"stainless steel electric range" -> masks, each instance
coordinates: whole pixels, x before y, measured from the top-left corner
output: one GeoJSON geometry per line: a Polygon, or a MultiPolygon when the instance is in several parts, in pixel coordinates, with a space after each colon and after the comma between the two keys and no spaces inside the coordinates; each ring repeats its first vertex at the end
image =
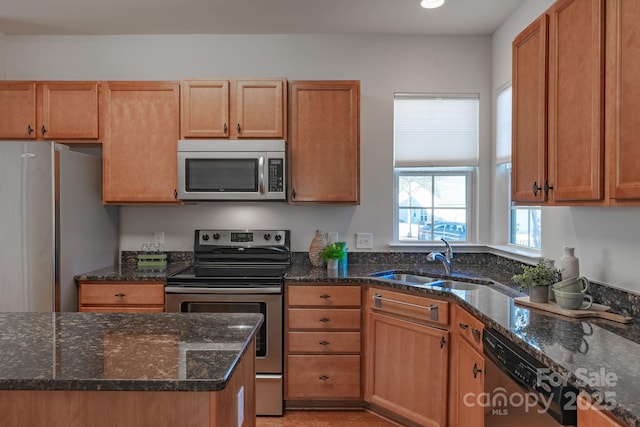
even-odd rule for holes
{"type": "Polygon", "coordinates": [[[258,333],[256,345],[256,411],[258,415],[283,415],[283,288],[284,276],[291,263],[290,240],[290,230],[212,230],[195,230],[193,265],[168,277],[166,289],[166,312],[188,312],[263,313],[265,320],[258,333]]]}

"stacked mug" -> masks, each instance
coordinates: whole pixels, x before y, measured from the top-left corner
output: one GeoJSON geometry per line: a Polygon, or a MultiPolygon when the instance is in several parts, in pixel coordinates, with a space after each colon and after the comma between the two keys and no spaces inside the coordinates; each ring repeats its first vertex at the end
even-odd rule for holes
{"type": "Polygon", "coordinates": [[[581,309],[589,309],[593,303],[593,299],[591,295],[585,294],[589,286],[589,282],[587,278],[583,276],[578,277],[573,277],[563,280],[552,285],[556,301],[559,306],[563,308],[572,310],[581,309]]]}

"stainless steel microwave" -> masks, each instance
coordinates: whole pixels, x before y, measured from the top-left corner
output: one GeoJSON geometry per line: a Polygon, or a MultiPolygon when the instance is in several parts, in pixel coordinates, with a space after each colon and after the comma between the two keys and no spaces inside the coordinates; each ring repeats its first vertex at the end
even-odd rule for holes
{"type": "Polygon", "coordinates": [[[178,198],[185,201],[248,200],[286,200],[286,161],[284,140],[178,140],[178,198]]]}

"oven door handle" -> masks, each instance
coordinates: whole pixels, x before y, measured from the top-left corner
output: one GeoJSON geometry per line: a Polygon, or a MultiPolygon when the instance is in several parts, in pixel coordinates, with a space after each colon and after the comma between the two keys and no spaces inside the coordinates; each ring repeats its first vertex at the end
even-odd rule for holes
{"type": "Polygon", "coordinates": [[[179,286],[165,286],[165,293],[178,294],[282,294],[282,287],[279,286],[273,287],[197,287],[187,286],[183,287],[179,286]]]}

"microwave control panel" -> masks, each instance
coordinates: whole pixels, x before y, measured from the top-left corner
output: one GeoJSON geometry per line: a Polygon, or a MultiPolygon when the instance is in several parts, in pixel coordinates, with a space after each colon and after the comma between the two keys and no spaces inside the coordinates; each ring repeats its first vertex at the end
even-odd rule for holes
{"type": "Polygon", "coordinates": [[[284,192],[284,164],[283,159],[269,159],[268,162],[268,192],[284,192]]]}

